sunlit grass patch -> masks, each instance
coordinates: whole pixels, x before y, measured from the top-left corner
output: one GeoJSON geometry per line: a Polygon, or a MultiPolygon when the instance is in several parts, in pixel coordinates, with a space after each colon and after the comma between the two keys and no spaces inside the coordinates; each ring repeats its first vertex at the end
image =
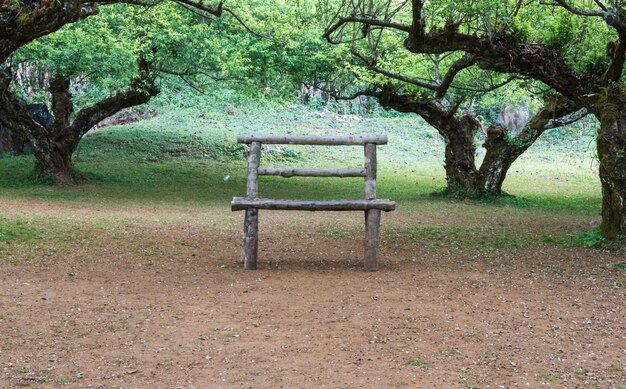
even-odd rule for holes
{"type": "Polygon", "coordinates": [[[40,231],[34,227],[29,222],[21,220],[9,220],[4,218],[0,218],[0,251],[2,247],[1,243],[7,244],[18,243],[28,243],[40,236],[40,231]]]}

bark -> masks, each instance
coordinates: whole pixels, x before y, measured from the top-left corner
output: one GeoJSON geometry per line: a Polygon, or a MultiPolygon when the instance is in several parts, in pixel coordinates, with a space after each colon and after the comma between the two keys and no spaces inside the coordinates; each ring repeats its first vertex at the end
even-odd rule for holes
{"type": "Polygon", "coordinates": [[[35,121],[28,111],[25,102],[15,96],[9,89],[11,78],[6,72],[0,75],[0,111],[2,112],[1,119],[4,125],[24,138],[27,139],[30,147],[39,164],[48,167],[50,172],[56,181],[60,183],[66,183],[71,181],[71,175],[68,174],[71,170],[61,152],[57,149],[57,145],[53,143],[45,127],[35,121]]]}
{"type": "Polygon", "coordinates": [[[502,186],[511,165],[521,153],[514,152],[510,146],[510,142],[507,141],[506,133],[507,129],[499,125],[491,125],[486,132],[486,139],[484,145],[486,153],[480,168],[480,180],[485,192],[492,195],[500,195],[502,192],[502,186]]]}
{"type": "Polygon", "coordinates": [[[439,124],[442,124],[438,131],[445,141],[445,151],[444,168],[446,172],[447,187],[445,192],[456,197],[476,197],[484,194],[484,191],[480,184],[479,173],[476,167],[475,158],[476,151],[474,143],[474,139],[478,126],[477,120],[469,115],[465,115],[459,119],[450,117],[439,124]]]}
{"type": "Polygon", "coordinates": [[[600,128],[597,138],[597,151],[600,164],[599,172],[602,189],[602,215],[601,234],[610,240],[626,237],[626,89],[620,85],[610,89],[605,98],[600,102],[597,116],[600,121],[600,128]]]}

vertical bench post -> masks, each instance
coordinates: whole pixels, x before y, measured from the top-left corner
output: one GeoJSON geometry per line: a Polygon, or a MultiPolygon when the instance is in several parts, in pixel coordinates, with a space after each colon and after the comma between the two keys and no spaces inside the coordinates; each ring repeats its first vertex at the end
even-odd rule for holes
{"type": "MultiPolygon", "coordinates": [[[[365,211],[365,220],[364,267],[365,271],[378,271],[378,259],[379,237],[381,209],[370,209],[365,211]]],[[[364,182],[365,200],[376,200],[376,183],[377,167],[376,144],[372,143],[366,143],[364,147],[364,156],[366,173],[364,182]]]]}
{"type": "Polygon", "coordinates": [[[366,172],[364,182],[365,200],[372,200],[376,199],[376,193],[377,187],[376,183],[377,175],[377,163],[376,144],[370,143],[366,143],[364,147],[364,165],[366,172]]]}
{"type": "MultiPolygon", "coordinates": [[[[256,270],[258,253],[258,208],[249,208],[245,210],[244,229],[244,236],[241,260],[244,264],[244,268],[248,270],[256,270]]],[[[261,144],[258,142],[252,142],[249,152],[248,161],[247,195],[246,198],[250,200],[258,198],[258,170],[260,161],[261,149],[261,144]]]]}

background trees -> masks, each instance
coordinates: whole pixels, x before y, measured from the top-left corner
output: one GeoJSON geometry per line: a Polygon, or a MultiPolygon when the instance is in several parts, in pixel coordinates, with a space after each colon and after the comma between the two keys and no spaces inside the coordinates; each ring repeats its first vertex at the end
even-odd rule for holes
{"type": "Polygon", "coordinates": [[[338,75],[337,66],[341,63],[342,49],[328,48],[321,35],[324,15],[330,12],[330,5],[308,0],[296,3],[274,0],[236,3],[237,13],[219,4],[213,8],[189,1],[130,6],[126,4],[92,3],[87,7],[72,3],[59,10],[43,5],[17,4],[3,8],[5,31],[15,33],[6,37],[11,43],[4,52],[5,67],[4,88],[8,93],[0,111],[3,123],[21,138],[26,140],[38,161],[37,174],[50,173],[58,183],[71,182],[75,176],[71,160],[73,152],[84,134],[101,120],[125,108],[146,103],[162,89],[162,81],[166,78],[179,80],[178,84],[200,91],[215,87],[214,82],[235,81],[238,89],[262,96],[273,96],[291,94],[307,82],[316,85],[338,75]],[[55,120],[54,128],[46,130],[27,112],[25,102],[17,98],[46,102],[50,107],[55,120]],[[59,32],[48,34],[64,25],[59,32]],[[219,18],[224,12],[229,18],[219,18]],[[27,29],[28,35],[18,32],[27,29]]]}
{"type": "Polygon", "coordinates": [[[592,8],[583,8],[583,2],[569,2],[561,0],[546,4],[526,3],[516,1],[494,2],[447,2],[429,3],[419,0],[412,0],[410,5],[406,2],[384,2],[380,7],[370,7],[371,2],[344,2],[342,14],[325,34],[332,41],[334,36],[345,34],[346,27],[353,36],[363,36],[370,30],[392,29],[404,34],[403,48],[419,56],[454,53],[481,69],[508,74],[517,74],[534,79],[547,85],[571,105],[586,109],[597,118],[601,126],[597,139],[597,147],[600,164],[600,177],[603,189],[602,234],[610,240],[626,233],[626,164],[623,159],[626,154],[625,90],[621,80],[626,52],[626,20],[622,3],[618,1],[606,3],[595,1],[592,8]],[[393,19],[379,11],[394,9],[393,19]],[[598,50],[599,44],[607,48],[604,54],[598,50]]]}

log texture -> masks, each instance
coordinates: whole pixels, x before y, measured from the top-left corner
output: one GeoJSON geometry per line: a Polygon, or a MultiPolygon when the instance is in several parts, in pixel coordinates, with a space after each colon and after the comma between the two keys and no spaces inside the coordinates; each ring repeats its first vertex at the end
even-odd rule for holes
{"type": "Polygon", "coordinates": [[[359,135],[337,136],[304,136],[286,135],[282,136],[276,135],[241,135],[237,137],[237,143],[242,143],[249,144],[254,142],[258,142],[268,144],[290,144],[313,145],[363,145],[367,143],[378,144],[387,144],[387,135],[359,135]]]}
{"type": "Polygon", "coordinates": [[[365,248],[364,261],[364,267],[365,271],[377,271],[378,269],[379,231],[380,227],[381,211],[378,209],[370,209],[365,212],[365,240],[364,244],[365,248]]]}
{"type": "Polygon", "coordinates": [[[372,209],[376,209],[384,211],[391,211],[395,209],[395,202],[390,200],[343,200],[321,201],[291,200],[258,199],[252,200],[239,197],[234,197],[231,203],[231,211],[237,211],[252,208],[275,210],[294,210],[317,211],[363,211],[372,209]]]}
{"type": "Polygon", "coordinates": [[[244,226],[244,237],[242,251],[242,260],[244,264],[244,269],[249,270],[253,270],[257,268],[258,245],[258,208],[248,208],[245,213],[244,226]]]}
{"type": "Polygon", "coordinates": [[[395,209],[395,201],[376,199],[377,158],[376,145],[387,143],[387,135],[371,136],[367,135],[353,136],[282,136],[242,135],[237,138],[238,142],[249,144],[247,188],[246,197],[234,197],[231,203],[232,211],[245,210],[244,229],[244,237],[241,258],[245,269],[256,269],[258,253],[258,209],[277,210],[325,211],[365,211],[364,267],[365,271],[377,271],[379,264],[378,254],[380,242],[380,229],[381,211],[391,211],[395,209]],[[287,177],[300,176],[307,177],[364,177],[365,200],[339,200],[321,201],[258,199],[258,175],[267,175],[287,177]],[[275,144],[333,145],[364,145],[364,168],[302,168],[280,167],[259,167],[262,143],[275,144]]]}
{"type": "Polygon", "coordinates": [[[363,168],[302,168],[280,167],[261,167],[257,170],[259,175],[272,176],[292,177],[296,176],[311,177],[365,177],[367,171],[363,168]]]}
{"type": "MultiPolygon", "coordinates": [[[[244,268],[248,270],[252,270],[256,269],[258,252],[258,209],[252,207],[246,209],[244,222],[244,237],[241,258],[244,264],[244,268]]],[[[248,158],[247,199],[254,199],[258,197],[258,170],[261,154],[261,144],[257,142],[253,142],[250,149],[248,158]]]]}
{"type": "Polygon", "coordinates": [[[257,142],[253,142],[250,149],[248,157],[248,165],[247,188],[247,199],[253,199],[258,197],[258,170],[260,161],[261,153],[261,145],[257,142]]]}
{"type": "Polygon", "coordinates": [[[366,174],[364,183],[365,199],[368,200],[372,200],[376,198],[376,189],[377,167],[377,162],[376,145],[371,143],[366,143],[364,149],[364,157],[366,174]]]}

